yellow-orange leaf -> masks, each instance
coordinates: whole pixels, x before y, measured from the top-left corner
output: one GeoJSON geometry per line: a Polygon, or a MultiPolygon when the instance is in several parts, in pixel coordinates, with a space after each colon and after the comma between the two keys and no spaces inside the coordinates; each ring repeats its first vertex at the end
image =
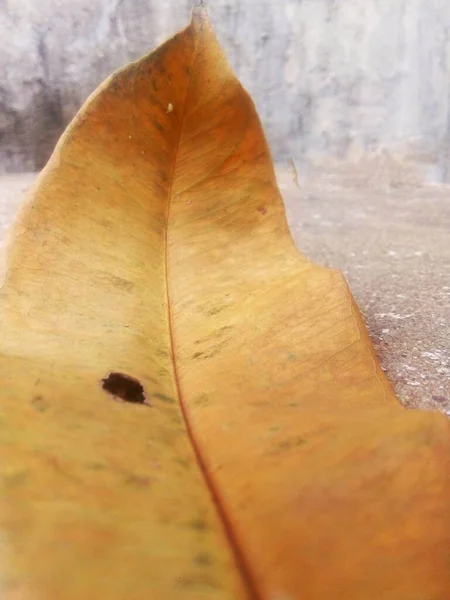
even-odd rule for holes
{"type": "Polygon", "coordinates": [[[89,99],[63,136],[12,231],[0,292],[0,485],[0,593],[2,600],[444,600],[450,599],[449,422],[437,414],[405,411],[397,401],[378,364],[359,313],[340,273],[313,265],[297,252],[289,234],[269,152],[254,106],[230,70],[203,12],[197,11],[190,26],[149,55],[111,76],[89,99]]]}

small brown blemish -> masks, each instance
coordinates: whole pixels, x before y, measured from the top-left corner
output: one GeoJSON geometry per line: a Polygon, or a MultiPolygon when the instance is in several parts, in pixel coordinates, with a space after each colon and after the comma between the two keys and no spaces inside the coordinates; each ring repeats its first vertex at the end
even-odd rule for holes
{"type": "Polygon", "coordinates": [[[187,470],[190,470],[191,466],[191,462],[189,460],[182,458],[177,457],[174,461],[176,463],[182,467],[187,470]]]}
{"type": "Polygon", "coordinates": [[[194,562],[199,565],[205,566],[207,565],[211,565],[213,561],[213,558],[210,554],[206,553],[198,553],[194,558],[194,562]]]}
{"type": "Polygon", "coordinates": [[[213,316],[223,311],[223,310],[227,307],[223,305],[221,306],[215,306],[211,308],[206,310],[205,313],[208,316],[213,316]]]}
{"type": "Polygon", "coordinates": [[[268,430],[271,433],[275,433],[281,430],[281,427],[279,426],[270,426],[268,430]]]}
{"type": "Polygon", "coordinates": [[[107,377],[102,380],[102,388],[113,396],[130,403],[149,404],[147,400],[144,388],[138,380],[126,374],[115,372],[111,372],[107,377]]]}
{"type": "Polygon", "coordinates": [[[177,425],[181,425],[185,423],[184,422],[181,416],[177,414],[174,414],[171,419],[171,421],[177,425]]]}
{"type": "Polygon", "coordinates": [[[213,340],[217,340],[224,337],[226,333],[226,332],[233,329],[233,326],[232,326],[226,325],[228,326],[224,326],[217,330],[212,331],[212,332],[205,337],[201,339],[196,340],[194,343],[198,345],[213,340]]]}
{"type": "Polygon", "coordinates": [[[298,436],[281,442],[276,446],[281,450],[287,450],[302,446],[306,443],[306,441],[304,437],[298,436]]]}
{"type": "Polygon", "coordinates": [[[173,398],[161,393],[157,393],[152,395],[152,398],[154,398],[166,403],[172,403],[170,404],[176,403],[176,400],[173,398]]]}
{"type": "Polygon", "coordinates": [[[199,519],[194,519],[189,522],[188,525],[191,528],[197,531],[205,531],[209,528],[208,527],[207,523],[201,518],[197,518],[199,519]]]}
{"type": "Polygon", "coordinates": [[[263,206],[259,206],[257,209],[259,213],[265,215],[267,213],[267,209],[263,206]]]}
{"type": "Polygon", "coordinates": [[[31,401],[31,406],[32,404],[33,408],[39,412],[45,412],[50,406],[50,404],[40,395],[38,395],[33,397],[31,401]]]}
{"type": "Polygon", "coordinates": [[[165,358],[169,356],[169,351],[163,348],[157,348],[155,351],[155,352],[157,356],[165,358]]]}
{"type": "Polygon", "coordinates": [[[192,359],[208,359],[213,357],[220,353],[228,344],[228,340],[223,340],[218,343],[202,352],[197,352],[192,355],[192,359]]]}
{"type": "Polygon", "coordinates": [[[149,477],[141,476],[131,473],[127,473],[124,480],[125,484],[133,487],[140,488],[148,488],[151,482],[151,480],[149,477]]]}
{"type": "Polygon", "coordinates": [[[118,277],[112,274],[104,274],[103,279],[115,287],[121,290],[127,291],[131,291],[134,287],[134,283],[130,281],[120,277],[118,277]]]}
{"type": "Polygon", "coordinates": [[[208,395],[204,393],[194,398],[193,401],[194,405],[199,406],[203,406],[207,405],[210,401],[208,395]]]}
{"type": "Polygon", "coordinates": [[[161,133],[164,132],[164,128],[157,120],[153,119],[151,119],[151,121],[155,128],[159,130],[161,133]]]}
{"type": "Polygon", "coordinates": [[[196,581],[192,577],[180,576],[178,577],[177,578],[177,585],[184,588],[194,587],[197,585],[196,581]]]}
{"type": "Polygon", "coordinates": [[[89,462],[91,463],[86,463],[86,466],[88,469],[96,471],[103,470],[107,469],[107,465],[106,465],[102,463],[94,462],[89,462]]]}

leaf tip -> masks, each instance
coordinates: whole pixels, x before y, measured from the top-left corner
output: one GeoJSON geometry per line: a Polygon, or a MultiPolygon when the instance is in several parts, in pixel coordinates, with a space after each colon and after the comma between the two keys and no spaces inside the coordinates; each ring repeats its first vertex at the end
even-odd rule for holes
{"type": "Polygon", "coordinates": [[[209,17],[205,0],[197,0],[192,10],[192,24],[197,25],[207,22],[209,22],[209,17]]]}

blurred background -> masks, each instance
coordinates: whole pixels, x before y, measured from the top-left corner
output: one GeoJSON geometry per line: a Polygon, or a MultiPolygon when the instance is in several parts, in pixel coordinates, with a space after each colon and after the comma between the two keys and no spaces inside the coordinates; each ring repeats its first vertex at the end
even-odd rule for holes
{"type": "MultiPolygon", "coordinates": [[[[310,166],[332,161],[355,163],[368,158],[400,161],[420,178],[433,181],[445,181],[449,178],[450,116],[450,2],[443,0],[213,0],[208,7],[219,38],[237,75],[254,98],[267,134],[274,157],[279,161],[293,157],[301,173],[310,166]]],[[[32,171],[43,168],[60,134],[89,94],[111,72],[152,49],[188,23],[193,0],[0,0],[0,170],[4,172],[32,171]]]]}
{"type": "MultiPolygon", "coordinates": [[[[292,234],[300,250],[313,261],[343,270],[363,313],[381,362],[402,401],[408,406],[437,408],[450,414],[450,154],[450,2],[446,0],[211,0],[207,5],[219,39],[238,77],[253,97],[270,144],[292,234]]],[[[87,97],[111,72],[151,50],[189,22],[192,0],[0,0],[0,174],[0,243],[36,173],[45,165],[60,135],[87,97]]]]}

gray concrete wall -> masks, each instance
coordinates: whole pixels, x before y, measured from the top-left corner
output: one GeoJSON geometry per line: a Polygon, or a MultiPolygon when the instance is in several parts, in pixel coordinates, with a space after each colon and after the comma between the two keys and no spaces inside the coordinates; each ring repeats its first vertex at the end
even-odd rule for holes
{"type": "MultiPolygon", "coordinates": [[[[236,72],[255,100],[276,159],[295,158],[299,168],[308,163],[322,164],[332,161],[357,162],[368,155],[386,152],[406,161],[410,160],[427,165],[437,179],[446,177],[450,139],[449,90],[450,82],[450,2],[443,0],[216,0],[210,2],[210,14],[220,40],[236,72]]],[[[24,171],[42,168],[62,130],[91,91],[112,71],[156,46],[188,22],[192,1],[183,0],[0,0],[0,171],[24,171]]]]}

